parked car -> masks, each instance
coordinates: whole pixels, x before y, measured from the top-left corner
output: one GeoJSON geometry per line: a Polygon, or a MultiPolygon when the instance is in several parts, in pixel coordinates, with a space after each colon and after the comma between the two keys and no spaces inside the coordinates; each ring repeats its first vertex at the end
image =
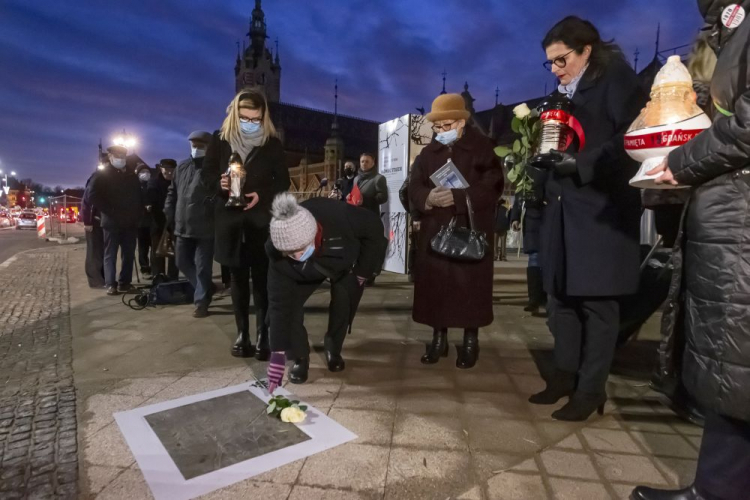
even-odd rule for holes
{"type": "Polygon", "coordinates": [[[4,215],[0,215],[0,228],[4,228],[11,227],[13,224],[13,220],[8,216],[4,215]]]}
{"type": "Polygon", "coordinates": [[[30,229],[37,229],[37,215],[33,212],[22,212],[18,217],[16,223],[16,229],[21,229],[25,228],[30,229]]]}

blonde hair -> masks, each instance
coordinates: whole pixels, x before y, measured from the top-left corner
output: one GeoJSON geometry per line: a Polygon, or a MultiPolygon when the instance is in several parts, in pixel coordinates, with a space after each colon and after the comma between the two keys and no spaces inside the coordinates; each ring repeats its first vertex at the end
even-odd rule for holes
{"type": "Polygon", "coordinates": [[[227,115],[222,125],[220,132],[220,138],[231,143],[238,143],[242,142],[239,110],[243,108],[261,111],[261,122],[264,134],[263,136],[262,145],[266,144],[269,138],[273,137],[277,137],[277,132],[271,119],[269,110],[265,96],[262,91],[256,87],[242,89],[233,99],[228,106],[226,110],[227,115]]]}
{"type": "Polygon", "coordinates": [[[701,35],[696,40],[693,46],[690,54],[688,60],[687,68],[694,80],[707,83],[710,83],[716,66],[717,57],[714,51],[709,45],[705,35],[701,35]]]}

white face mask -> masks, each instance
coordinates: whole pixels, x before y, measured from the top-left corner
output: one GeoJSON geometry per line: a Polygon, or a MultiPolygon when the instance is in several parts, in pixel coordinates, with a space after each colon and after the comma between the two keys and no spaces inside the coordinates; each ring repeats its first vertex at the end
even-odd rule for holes
{"type": "Polygon", "coordinates": [[[125,168],[126,164],[126,159],[122,158],[112,158],[110,162],[112,166],[118,169],[122,169],[125,168]]]}
{"type": "Polygon", "coordinates": [[[143,171],[138,174],[138,176],[139,180],[143,182],[148,182],[150,178],[150,173],[146,171],[143,171]]]}
{"type": "Polygon", "coordinates": [[[191,148],[191,156],[194,158],[200,158],[204,157],[206,153],[206,149],[200,148],[191,148]]]}

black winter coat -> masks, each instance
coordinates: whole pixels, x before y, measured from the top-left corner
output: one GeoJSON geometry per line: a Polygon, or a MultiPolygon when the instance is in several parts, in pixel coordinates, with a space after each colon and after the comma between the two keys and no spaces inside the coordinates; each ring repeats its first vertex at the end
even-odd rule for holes
{"type": "Polygon", "coordinates": [[[262,248],[262,245],[250,245],[249,240],[266,231],[271,219],[270,211],[273,200],[276,195],[287,190],[290,185],[289,173],[284,160],[283,146],[278,138],[270,138],[267,143],[248,154],[244,167],[247,174],[244,190],[246,194],[256,192],[259,196],[259,203],[248,211],[238,208],[228,208],[224,206],[228,198],[228,193],[220,189],[220,177],[228,169],[228,162],[232,152],[230,144],[219,137],[219,131],[216,131],[208,148],[201,173],[205,184],[217,195],[214,204],[215,243],[214,259],[221,264],[231,267],[242,267],[249,266],[252,260],[249,247],[262,248]]]}
{"type": "MultiPolygon", "coordinates": [[[[662,325],[665,338],[661,350],[661,374],[667,376],[679,364],[672,351],[680,327],[684,325],[685,349],[682,365],[682,379],[689,392],[708,409],[723,415],[750,422],[750,51],[750,20],[746,19],[725,43],[719,55],[711,90],[713,101],[732,116],[717,113],[713,125],[690,142],[671,152],[668,158],[669,167],[679,183],[694,186],[684,222],[684,232],[679,237],[674,252],[675,267],[668,305],[662,325]]],[[[742,5],[748,10],[750,4],[747,0],[742,5]]]]}
{"type": "Polygon", "coordinates": [[[167,217],[168,224],[174,225],[174,235],[180,237],[205,239],[214,237],[214,202],[217,195],[215,185],[204,183],[205,179],[201,175],[201,167],[206,159],[198,159],[188,158],[180,163],[175,170],[173,179],[169,188],[165,204],[165,213],[167,217]]]}
{"type": "Polygon", "coordinates": [[[133,171],[129,169],[120,170],[109,165],[93,177],[89,186],[91,203],[100,211],[102,228],[115,230],[124,229],[134,229],[139,227],[144,208],[144,201],[140,181],[133,171]]]}
{"type": "MultiPolygon", "coordinates": [[[[273,245],[270,237],[266,244],[266,250],[272,267],[296,280],[300,274],[294,272],[293,266],[312,266],[324,276],[334,282],[344,278],[351,273],[359,277],[370,278],[380,271],[388,243],[383,233],[383,228],[379,218],[368,210],[328,198],[313,198],[300,204],[312,213],[320,227],[321,236],[320,245],[310,259],[302,263],[294,263],[290,266],[291,259],[282,255],[273,245]]],[[[294,304],[285,300],[293,298],[294,294],[283,288],[289,286],[290,281],[276,282],[272,280],[268,284],[269,294],[272,299],[269,304],[269,322],[276,335],[285,335],[293,330],[287,323],[294,317],[290,309],[294,304]]]]}
{"type": "Polygon", "coordinates": [[[87,226],[100,227],[101,217],[98,209],[93,204],[91,200],[91,192],[92,182],[94,178],[99,172],[98,170],[88,178],[81,204],[81,210],[80,217],[84,225],[87,226]]]}
{"type": "Polygon", "coordinates": [[[647,96],[638,81],[636,74],[624,60],[612,61],[597,80],[589,71],[582,78],[572,100],[574,107],[573,114],[581,124],[586,138],[585,148],[574,155],[577,161],[577,172],[571,176],[563,176],[551,170],[544,185],[545,203],[541,233],[541,256],[545,291],[559,295],[578,296],[621,296],[635,293],[638,289],[640,257],[640,221],[641,207],[639,191],[628,185],[640,166],[626,155],[624,148],[624,134],[646,103],[647,96]]]}

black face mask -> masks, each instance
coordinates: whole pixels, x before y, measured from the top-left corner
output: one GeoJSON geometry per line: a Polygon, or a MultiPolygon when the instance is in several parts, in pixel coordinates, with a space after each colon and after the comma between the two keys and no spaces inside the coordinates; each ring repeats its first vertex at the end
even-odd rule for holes
{"type": "Polygon", "coordinates": [[[345,176],[350,177],[354,176],[355,172],[353,169],[347,168],[343,170],[345,171],[344,172],[345,176]]]}

